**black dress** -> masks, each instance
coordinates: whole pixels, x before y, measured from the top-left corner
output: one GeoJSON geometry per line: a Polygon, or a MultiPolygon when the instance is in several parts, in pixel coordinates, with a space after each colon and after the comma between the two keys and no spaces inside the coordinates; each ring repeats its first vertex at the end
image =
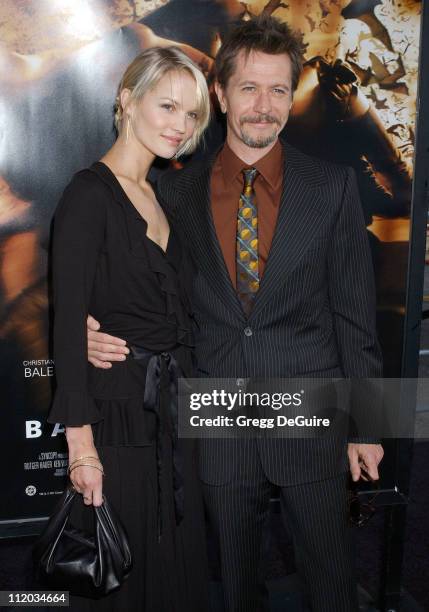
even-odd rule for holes
{"type": "MultiPolygon", "coordinates": [[[[96,161],[91,167],[76,174],[66,189],[55,213],[53,241],[54,345],[57,388],[48,421],[74,426],[92,423],[94,440],[104,466],[104,491],[126,527],[132,550],[134,566],[129,578],[118,591],[98,601],[72,597],[72,609],[84,611],[201,612],[207,610],[207,568],[202,500],[197,473],[196,447],[192,440],[177,440],[175,433],[176,385],[178,377],[193,375],[191,310],[188,297],[191,280],[190,264],[172,223],[166,252],[146,236],[147,224],[130,201],[115,176],[105,164],[96,161]],[[115,362],[109,370],[94,368],[87,360],[86,318],[89,312],[100,322],[102,331],[125,339],[132,352],[124,362],[115,362]]],[[[73,522],[91,530],[93,511],[78,500],[73,509],[73,522]]]]}

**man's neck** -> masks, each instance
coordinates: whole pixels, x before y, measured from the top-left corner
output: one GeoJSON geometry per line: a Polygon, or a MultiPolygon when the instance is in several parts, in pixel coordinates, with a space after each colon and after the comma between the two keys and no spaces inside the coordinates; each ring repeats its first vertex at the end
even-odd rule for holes
{"type": "Polygon", "coordinates": [[[227,133],[227,138],[226,140],[228,145],[235,155],[240,159],[247,165],[251,166],[270,152],[272,148],[277,144],[278,137],[274,142],[263,148],[250,147],[241,141],[237,141],[235,138],[231,138],[227,133]]]}

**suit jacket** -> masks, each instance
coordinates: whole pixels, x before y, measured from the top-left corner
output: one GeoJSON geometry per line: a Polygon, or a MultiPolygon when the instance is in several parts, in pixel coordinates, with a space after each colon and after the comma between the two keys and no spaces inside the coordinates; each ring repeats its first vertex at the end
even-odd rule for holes
{"type": "MultiPolygon", "coordinates": [[[[165,174],[158,182],[159,193],[182,229],[196,267],[193,289],[193,303],[197,325],[196,352],[200,375],[206,377],[239,379],[297,377],[328,378],[342,376],[353,378],[378,377],[382,375],[382,360],[376,334],[375,316],[376,310],[373,270],[366,228],[353,170],[307,156],[283,141],[285,156],[283,188],[277,223],[267,264],[250,316],[246,318],[227,271],[215,231],[210,206],[210,175],[215,155],[209,160],[190,163],[182,170],[165,174]]],[[[265,472],[273,483],[284,485],[321,479],[347,469],[346,441],[327,439],[286,440],[263,437],[256,441],[265,472]]],[[[242,468],[247,443],[242,440],[210,440],[201,442],[200,474],[204,481],[214,484],[225,483],[242,468]]]]}

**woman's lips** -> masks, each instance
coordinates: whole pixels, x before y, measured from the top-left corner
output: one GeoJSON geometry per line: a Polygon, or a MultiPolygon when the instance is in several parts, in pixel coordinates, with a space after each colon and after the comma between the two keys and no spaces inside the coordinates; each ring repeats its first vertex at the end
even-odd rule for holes
{"type": "Polygon", "coordinates": [[[163,135],[163,136],[171,145],[176,147],[179,146],[182,141],[182,139],[180,139],[163,135]]]}

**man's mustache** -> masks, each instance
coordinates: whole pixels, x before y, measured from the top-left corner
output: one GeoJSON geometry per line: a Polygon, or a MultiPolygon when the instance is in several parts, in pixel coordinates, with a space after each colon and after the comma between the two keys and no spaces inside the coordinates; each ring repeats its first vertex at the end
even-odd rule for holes
{"type": "Polygon", "coordinates": [[[260,122],[273,123],[279,125],[281,125],[280,124],[279,120],[275,117],[269,114],[260,114],[262,115],[254,116],[245,116],[240,119],[240,124],[247,123],[262,123],[260,122]]]}

